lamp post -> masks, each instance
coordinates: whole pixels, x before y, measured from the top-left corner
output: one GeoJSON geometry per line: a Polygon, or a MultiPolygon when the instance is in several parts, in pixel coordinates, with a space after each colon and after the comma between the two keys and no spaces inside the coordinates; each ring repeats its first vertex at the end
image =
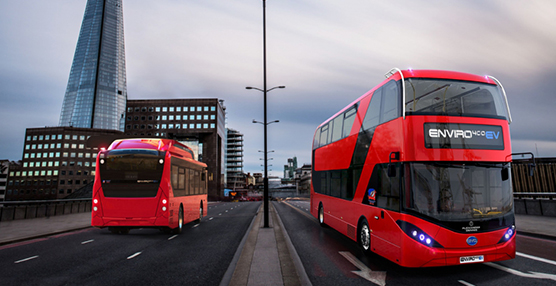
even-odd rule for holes
{"type": "MultiPolygon", "coordinates": [[[[253,123],[258,123],[264,125],[264,176],[263,180],[264,184],[263,203],[264,213],[264,227],[267,228],[269,227],[269,206],[268,208],[269,200],[268,175],[268,155],[269,151],[267,151],[267,126],[270,124],[279,122],[279,120],[275,120],[267,123],[267,103],[266,105],[267,92],[277,88],[285,88],[285,86],[277,86],[266,90],[268,89],[261,89],[253,87],[246,87],[246,89],[252,89],[257,90],[263,92],[264,96],[264,122],[253,120],[253,123]]],[[[264,81],[264,85],[266,88],[266,58],[265,60],[265,64],[264,74],[265,72],[264,81]]],[[[273,150],[269,152],[275,152],[273,150]]]]}

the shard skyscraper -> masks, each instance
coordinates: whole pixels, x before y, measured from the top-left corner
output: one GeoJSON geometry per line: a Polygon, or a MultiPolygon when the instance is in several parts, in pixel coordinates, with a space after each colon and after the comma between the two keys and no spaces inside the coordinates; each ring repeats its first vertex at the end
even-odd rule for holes
{"type": "Polygon", "coordinates": [[[127,95],[126,80],[125,57],[122,0],[88,0],[85,11],[75,52],[59,121],[59,126],[71,126],[75,127],[123,130],[127,95]]]}

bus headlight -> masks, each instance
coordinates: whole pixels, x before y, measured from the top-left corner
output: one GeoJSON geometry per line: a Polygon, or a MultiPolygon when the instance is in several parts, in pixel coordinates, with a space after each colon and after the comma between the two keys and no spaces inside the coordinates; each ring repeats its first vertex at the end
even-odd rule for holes
{"type": "Polygon", "coordinates": [[[163,211],[166,211],[167,209],[164,205],[162,208],[163,211]]]}
{"type": "Polygon", "coordinates": [[[399,220],[395,222],[400,226],[400,227],[409,237],[418,242],[429,247],[442,248],[444,247],[437,242],[433,239],[433,238],[423,231],[416,226],[410,223],[403,221],[399,220]]]}
{"type": "Polygon", "coordinates": [[[95,206],[94,208],[93,206],[93,210],[96,211],[99,209],[95,206]]]}
{"type": "Polygon", "coordinates": [[[498,243],[503,243],[508,241],[514,236],[516,231],[515,230],[515,225],[512,225],[512,226],[508,228],[498,243]]]}

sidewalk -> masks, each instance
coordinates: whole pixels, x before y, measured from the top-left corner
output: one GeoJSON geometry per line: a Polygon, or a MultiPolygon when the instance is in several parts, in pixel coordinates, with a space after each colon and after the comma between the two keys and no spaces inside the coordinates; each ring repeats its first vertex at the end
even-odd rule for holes
{"type": "Polygon", "coordinates": [[[525,215],[515,214],[517,234],[526,234],[556,239],[556,217],[543,216],[525,215]]]}
{"type": "Polygon", "coordinates": [[[86,213],[66,214],[68,215],[53,216],[49,218],[41,218],[6,221],[0,222],[0,245],[51,235],[91,227],[91,212],[84,212],[86,213]]]}
{"type": "MultiPolygon", "coordinates": [[[[238,261],[236,265],[230,265],[235,268],[228,285],[236,286],[245,285],[251,286],[264,285],[311,285],[301,263],[277,213],[271,203],[269,203],[269,227],[264,229],[264,211],[262,205],[250,230],[238,261]]],[[[226,284],[225,278],[221,285],[226,284]]]]}

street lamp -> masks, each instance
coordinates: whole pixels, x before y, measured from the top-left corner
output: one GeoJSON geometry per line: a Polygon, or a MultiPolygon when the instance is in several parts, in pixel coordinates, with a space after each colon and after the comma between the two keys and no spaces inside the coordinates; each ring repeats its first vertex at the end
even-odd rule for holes
{"type": "Polygon", "coordinates": [[[268,179],[267,140],[267,128],[268,124],[274,123],[279,121],[267,122],[267,94],[268,92],[277,88],[285,88],[285,86],[278,86],[268,89],[267,86],[266,56],[266,0],[262,0],[263,8],[263,89],[248,86],[246,89],[254,89],[263,92],[264,96],[264,123],[260,122],[253,122],[256,123],[260,123],[264,125],[264,162],[264,202],[264,227],[267,228],[269,227],[269,210],[268,203],[269,205],[268,188],[268,179]]]}

